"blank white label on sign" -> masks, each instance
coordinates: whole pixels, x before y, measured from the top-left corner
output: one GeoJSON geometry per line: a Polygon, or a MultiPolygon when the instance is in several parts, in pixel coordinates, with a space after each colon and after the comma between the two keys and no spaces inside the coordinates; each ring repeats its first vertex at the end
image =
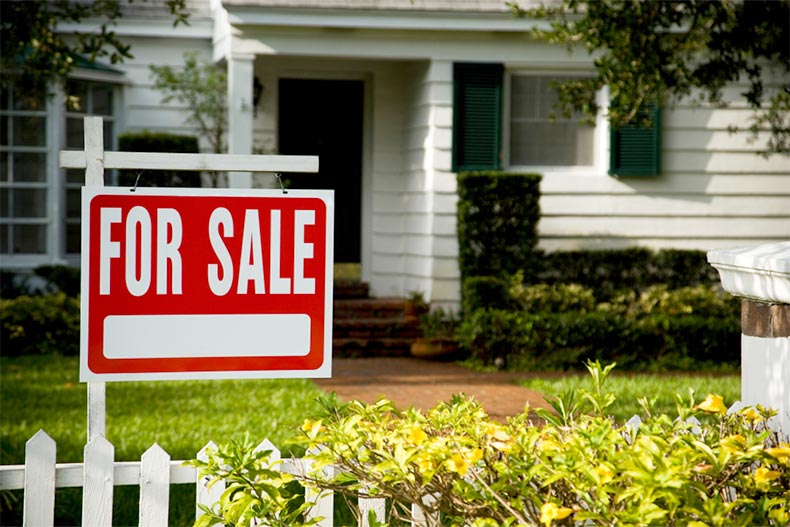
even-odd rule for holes
{"type": "Polygon", "coordinates": [[[107,316],[104,320],[104,356],[109,359],[142,358],[150,359],[208,357],[216,356],[220,350],[223,357],[260,357],[305,356],[310,352],[310,317],[305,314],[280,314],[214,315],[139,315],[107,316]]]}

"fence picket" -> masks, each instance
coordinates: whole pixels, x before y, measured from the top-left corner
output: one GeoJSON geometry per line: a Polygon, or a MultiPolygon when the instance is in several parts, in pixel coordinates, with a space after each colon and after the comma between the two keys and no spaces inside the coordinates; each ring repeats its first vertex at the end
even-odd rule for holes
{"type": "Polygon", "coordinates": [[[103,436],[99,435],[94,438],[85,446],[84,453],[83,510],[82,525],[86,527],[110,527],[112,519],[112,510],[114,483],[114,446],[103,436]]]}
{"type": "Polygon", "coordinates": [[[56,442],[41,429],[32,438],[27,441],[25,451],[25,465],[23,519],[23,526],[45,527],[54,525],[55,474],[56,456],[56,442]]]}
{"type": "MultiPolygon", "coordinates": [[[[209,488],[208,484],[212,479],[208,476],[202,476],[198,473],[196,476],[196,518],[199,518],[203,513],[199,505],[210,506],[218,501],[225,489],[225,485],[224,481],[218,481],[209,488]]],[[[207,450],[217,448],[217,446],[213,441],[209,441],[197,454],[197,459],[201,461],[208,461],[207,450]]]]}
{"type": "MultiPolygon", "coordinates": [[[[411,508],[412,524],[413,527],[428,527],[429,524],[428,519],[422,506],[418,503],[414,503],[411,508]]],[[[423,505],[430,505],[436,502],[435,496],[431,495],[427,495],[422,498],[423,505]]],[[[432,521],[430,525],[438,524],[438,513],[431,516],[432,521]]]]}
{"type": "Polygon", "coordinates": [[[170,479],[170,455],[155,443],[141,456],[139,527],[164,527],[168,525],[170,479]]]}
{"type": "MultiPolygon", "coordinates": [[[[334,492],[326,490],[321,491],[311,486],[305,486],[305,499],[315,502],[315,506],[308,510],[306,515],[308,519],[321,518],[316,525],[319,527],[333,527],[334,497],[334,492]]],[[[295,468],[296,473],[307,474],[312,470],[312,462],[303,459],[297,460],[299,464],[295,468]]],[[[334,467],[323,467],[323,472],[325,477],[330,478],[334,476],[334,467]]],[[[317,453],[314,449],[308,452],[312,454],[317,453]]]]}
{"type": "Polygon", "coordinates": [[[361,519],[360,527],[370,527],[370,519],[369,521],[371,511],[378,522],[383,522],[385,519],[385,514],[386,500],[379,498],[360,498],[358,503],[361,519]]]}

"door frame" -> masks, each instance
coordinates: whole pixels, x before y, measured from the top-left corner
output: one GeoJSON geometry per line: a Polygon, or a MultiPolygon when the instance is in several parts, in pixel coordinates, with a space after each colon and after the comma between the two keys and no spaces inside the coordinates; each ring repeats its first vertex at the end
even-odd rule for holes
{"type": "MultiPolygon", "coordinates": [[[[372,74],[368,72],[294,69],[284,68],[277,71],[275,86],[278,104],[274,105],[275,109],[274,122],[279,123],[279,83],[281,79],[326,80],[349,80],[362,81],[363,87],[363,99],[361,181],[360,226],[360,269],[362,281],[369,282],[372,267],[373,213],[372,134],[373,126],[373,103],[372,74]]],[[[279,141],[279,128],[276,134],[276,140],[279,141]]]]}

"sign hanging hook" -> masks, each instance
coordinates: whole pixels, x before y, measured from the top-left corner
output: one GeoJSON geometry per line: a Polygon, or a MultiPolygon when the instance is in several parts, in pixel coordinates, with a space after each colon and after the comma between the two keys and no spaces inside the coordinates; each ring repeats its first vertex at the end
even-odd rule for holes
{"type": "Polygon", "coordinates": [[[137,188],[138,184],[143,172],[142,170],[141,170],[137,172],[137,173],[135,181],[134,186],[131,190],[130,188],[130,192],[135,192],[137,188]]]}
{"type": "Polygon", "coordinates": [[[288,193],[284,186],[281,175],[280,173],[275,173],[275,176],[279,183],[283,194],[287,194],[288,193]]]}

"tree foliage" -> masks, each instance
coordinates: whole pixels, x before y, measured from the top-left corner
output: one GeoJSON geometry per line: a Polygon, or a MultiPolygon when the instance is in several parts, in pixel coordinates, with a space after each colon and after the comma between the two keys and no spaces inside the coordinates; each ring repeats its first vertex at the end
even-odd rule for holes
{"type": "Polygon", "coordinates": [[[590,117],[596,114],[595,92],[608,85],[610,98],[609,119],[613,127],[639,122],[647,112],[640,111],[650,104],[671,105],[684,98],[724,106],[723,89],[737,83],[746,83],[746,89],[741,95],[755,115],[748,128],[754,141],[762,131],[769,135],[765,154],[780,153],[790,156],[790,86],[787,82],[790,71],[790,0],[679,0],[671,1],[637,0],[561,0],[533,8],[521,8],[516,1],[509,4],[517,16],[531,17],[548,22],[534,29],[535,36],[553,43],[563,44],[571,51],[583,46],[593,57],[596,74],[592,77],[557,84],[562,114],[567,116],[578,110],[590,117]],[[775,75],[785,83],[771,85],[769,79],[775,75]]]}
{"type": "MultiPolygon", "coordinates": [[[[130,46],[122,41],[113,29],[123,15],[121,0],[98,0],[91,2],[64,0],[47,1],[37,0],[33,1],[0,1],[0,68],[4,72],[0,78],[3,87],[14,86],[19,93],[39,98],[48,93],[51,84],[65,85],[65,81],[75,65],[76,57],[80,55],[92,62],[103,57],[114,65],[132,57],[130,46]],[[77,32],[66,35],[58,32],[58,25],[66,23],[79,23],[85,20],[97,20],[99,32],[77,32]]],[[[174,18],[174,25],[189,23],[185,0],[166,0],[166,4],[174,18]]]]}
{"type": "Polygon", "coordinates": [[[214,153],[222,153],[224,149],[224,137],[227,124],[227,73],[214,65],[199,62],[197,52],[186,52],[184,56],[184,65],[181,69],[168,66],[149,66],[154,78],[154,87],[164,94],[162,102],[176,101],[185,105],[189,113],[186,122],[197,127],[202,135],[209,143],[214,153]]]}

